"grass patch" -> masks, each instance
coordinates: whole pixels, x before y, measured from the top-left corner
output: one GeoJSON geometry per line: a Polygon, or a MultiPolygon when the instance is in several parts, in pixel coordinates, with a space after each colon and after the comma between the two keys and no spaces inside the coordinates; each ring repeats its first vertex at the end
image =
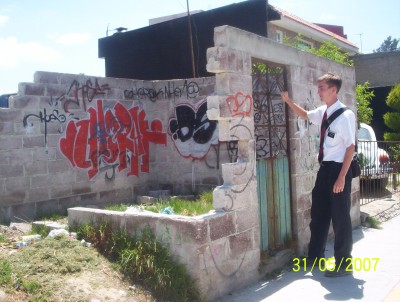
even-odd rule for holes
{"type": "MultiPolygon", "coordinates": [[[[199,195],[196,200],[190,200],[179,198],[170,199],[165,201],[161,200],[154,204],[150,205],[143,205],[137,206],[141,209],[157,213],[161,213],[170,210],[175,214],[187,216],[195,216],[205,214],[212,210],[213,210],[213,195],[212,191],[206,191],[199,195]]],[[[105,209],[115,211],[126,211],[130,205],[124,204],[114,204],[106,207],[105,209]]]]}
{"type": "Polygon", "coordinates": [[[194,282],[188,274],[185,266],[176,261],[167,247],[158,241],[152,231],[149,227],[144,228],[140,233],[132,236],[123,231],[113,231],[111,226],[106,223],[95,227],[91,225],[83,225],[76,229],[79,239],[83,238],[87,241],[91,242],[105,257],[116,263],[122,272],[133,281],[138,282],[148,290],[156,297],[162,301],[202,301],[200,294],[194,282]]]}
{"type": "Polygon", "coordinates": [[[4,235],[0,233],[0,243],[2,243],[6,242],[6,239],[4,235]]]}
{"type": "Polygon", "coordinates": [[[105,208],[106,210],[122,212],[126,211],[130,205],[126,204],[110,204],[112,205],[107,205],[105,208]]]}
{"type": "Polygon", "coordinates": [[[18,252],[7,255],[0,255],[0,287],[9,293],[19,295],[25,295],[29,298],[25,301],[56,301],[57,299],[53,295],[53,290],[60,287],[59,280],[66,276],[73,275],[82,271],[96,267],[99,263],[99,259],[98,255],[88,248],[83,246],[79,241],[71,239],[67,237],[62,237],[55,239],[51,238],[47,238],[25,247],[21,248],[18,252]]]}

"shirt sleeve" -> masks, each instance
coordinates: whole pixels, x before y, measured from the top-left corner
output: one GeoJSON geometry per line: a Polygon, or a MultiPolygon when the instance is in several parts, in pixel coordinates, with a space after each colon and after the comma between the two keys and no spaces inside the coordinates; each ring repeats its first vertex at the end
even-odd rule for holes
{"type": "Polygon", "coordinates": [[[343,142],[346,148],[353,144],[354,146],[355,144],[355,117],[354,113],[350,110],[347,110],[344,114],[345,119],[343,119],[344,121],[340,124],[342,136],[343,142]]]}
{"type": "Polygon", "coordinates": [[[326,111],[326,106],[321,106],[313,110],[308,111],[307,113],[307,117],[310,122],[315,125],[321,125],[322,120],[324,112],[326,111]]]}

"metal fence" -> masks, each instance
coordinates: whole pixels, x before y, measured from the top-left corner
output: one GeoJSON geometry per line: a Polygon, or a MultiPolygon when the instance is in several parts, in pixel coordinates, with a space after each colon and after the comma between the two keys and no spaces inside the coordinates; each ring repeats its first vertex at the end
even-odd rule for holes
{"type": "Polygon", "coordinates": [[[361,205],[374,201],[374,200],[390,196],[395,193],[400,191],[400,141],[370,141],[358,140],[358,154],[361,168],[360,183],[360,199],[361,205]]]}

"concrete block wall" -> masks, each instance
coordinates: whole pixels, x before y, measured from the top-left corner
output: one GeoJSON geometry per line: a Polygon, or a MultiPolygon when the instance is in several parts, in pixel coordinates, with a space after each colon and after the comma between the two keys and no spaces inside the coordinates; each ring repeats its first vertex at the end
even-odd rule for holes
{"type": "Polygon", "coordinates": [[[221,162],[229,162],[227,144],[218,142],[218,123],[207,119],[207,99],[214,94],[216,81],[214,77],[206,78],[163,81],[143,81],[46,72],[35,72],[33,83],[19,83],[18,94],[10,98],[10,108],[0,108],[0,223],[7,223],[14,219],[28,220],[56,212],[65,212],[68,207],[88,205],[101,206],[107,203],[133,203],[138,195],[147,195],[149,190],[169,190],[175,195],[199,193],[213,188],[222,183],[221,162]]]}

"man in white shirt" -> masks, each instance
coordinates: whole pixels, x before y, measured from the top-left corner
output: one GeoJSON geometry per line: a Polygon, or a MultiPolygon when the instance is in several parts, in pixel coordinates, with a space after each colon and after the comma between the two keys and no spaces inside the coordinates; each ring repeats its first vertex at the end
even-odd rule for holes
{"type": "Polygon", "coordinates": [[[297,114],[304,119],[308,119],[312,124],[321,125],[321,135],[320,139],[324,139],[319,155],[320,167],[312,194],[311,220],[310,225],[311,237],[309,242],[307,263],[316,263],[315,267],[318,267],[319,259],[325,257],[324,253],[331,220],[335,236],[334,248],[335,270],[325,272],[326,277],[337,277],[352,274],[352,229],[350,213],[351,201],[351,184],[352,178],[350,166],[354,154],[355,144],[355,114],[350,110],[346,110],[332,122],[329,126],[324,128],[323,120],[325,111],[328,118],[338,109],[346,106],[337,99],[337,95],[341,87],[342,81],[338,74],[328,73],[318,78],[318,93],[322,102],[326,104],[313,110],[307,111],[292,101],[286,92],[281,93],[282,100],[297,114]]]}

